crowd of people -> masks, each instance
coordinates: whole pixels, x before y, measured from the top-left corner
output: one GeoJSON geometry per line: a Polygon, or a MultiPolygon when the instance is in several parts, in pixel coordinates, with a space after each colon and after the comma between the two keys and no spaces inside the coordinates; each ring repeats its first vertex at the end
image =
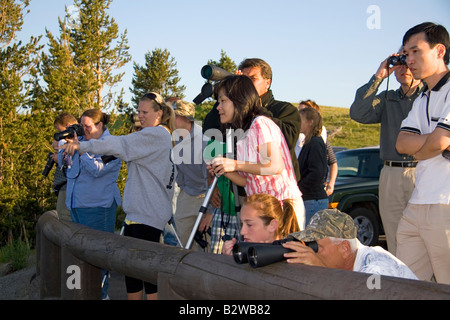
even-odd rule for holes
{"type": "MultiPolygon", "coordinates": [[[[205,118],[202,128],[195,121],[195,105],[177,98],[165,99],[157,93],[147,93],[140,100],[138,110],[141,129],[124,136],[112,136],[108,130],[109,116],[96,109],[86,110],[79,119],[85,133],[52,143],[58,154],[59,195],[57,212],[61,216],[101,231],[114,232],[117,206],[121,205],[126,213],[124,235],[156,242],[164,241],[168,223],[173,225],[177,241],[173,244],[189,249],[229,255],[237,242],[271,242],[286,238],[298,239],[282,244],[293,251],[284,255],[288,263],[299,263],[450,284],[450,161],[450,73],[448,69],[450,46],[449,34],[443,26],[432,23],[422,23],[408,30],[399,51],[384,60],[369,82],[357,90],[354,102],[350,108],[350,118],[361,123],[381,123],[380,138],[380,155],[385,164],[380,175],[379,198],[380,213],[386,235],[388,250],[365,246],[357,240],[357,228],[350,216],[335,209],[328,209],[328,197],[333,191],[338,169],[318,105],[313,100],[301,101],[298,108],[289,103],[276,100],[271,90],[272,72],[269,64],[260,58],[244,59],[234,75],[227,76],[215,86],[214,97],[217,102],[205,118]],[[123,161],[127,164],[128,174],[122,200],[116,182],[123,161]],[[377,93],[380,85],[392,72],[401,88],[377,93]],[[209,187],[215,179],[216,184],[197,230],[196,221],[209,187]],[[188,240],[192,232],[204,235],[207,246],[194,242],[189,248],[188,240]],[[403,56],[405,63],[390,65],[392,56],[403,56]],[[302,241],[317,241],[318,251],[304,245],[302,241]]],[[[128,299],[157,298],[157,285],[126,277],[128,299]]],[[[55,119],[55,126],[59,132],[78,121],[74,117],[64,114],[55,119]]],[[[103,289],[102,298],[107,299],[107,284],[103,289]]]]}

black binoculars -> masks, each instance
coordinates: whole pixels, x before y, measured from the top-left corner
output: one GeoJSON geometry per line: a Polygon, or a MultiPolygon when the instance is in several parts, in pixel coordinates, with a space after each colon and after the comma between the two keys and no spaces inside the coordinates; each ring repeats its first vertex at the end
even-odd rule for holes
{"type": "Polygon", "coordinates": [[[401,65],[407,65],[406,60],[406,56],[404,55],[400,55],[396,56],[391,56],[388,60],[388,64],[392,66],[401,65]]]}
{"type": "MultiPolygon", "coordinates": [[[[290,237],[282,240],[278,240],[271,243],[238,242],[234,245],[232,250],[234,259],[238,264],[249,263],[254,268],[265,266],[282,260],[284,259],[284,254],[293,251],[282,246],[282,244],[291,241],[299,241],[290,237]]],[[[311,248],[316,252],[318,252],[318,246],[316,241],[309,242],[301,242],[305,245],[311,248]]]]}

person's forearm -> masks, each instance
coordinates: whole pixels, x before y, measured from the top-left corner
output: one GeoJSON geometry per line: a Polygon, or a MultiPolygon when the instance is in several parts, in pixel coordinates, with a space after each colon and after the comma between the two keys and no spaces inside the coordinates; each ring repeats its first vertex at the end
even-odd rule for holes
{"type": "Polygon", "coordinates": [[[241,175],[237,172],[228,172],[230,173],[226,173],[225,176],[227,178],[234,183],[239,186],[244,187],[246,186],[246,178],[241,175]]]}
{"type": "Polygon", "coordinates": [[[431,134],[427,135],[426,140],[423,146],[414,154],[415,158],[419,160],[423,160],[431,158],[436,156],[440,154],[449,147],[450,143],[450,131],[437,127],[431,134]]]}
{"type": "Polygon", "coordinates": [[[428,135],[421,135],[405,131],[401,131],[397,138],[396,147],[397,151],[401,154],[415,155],[424,145],[428,135]]]}

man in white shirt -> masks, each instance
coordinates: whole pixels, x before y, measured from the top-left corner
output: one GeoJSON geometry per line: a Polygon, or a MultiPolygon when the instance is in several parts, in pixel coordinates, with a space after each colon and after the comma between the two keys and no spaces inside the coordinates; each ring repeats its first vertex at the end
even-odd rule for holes
{"type": "Polygon", "coordinates": [[[324,267],[341,269],[359,272],[418,280],[411,270],[401,261],[386,250],[380,247],[369,247],[360,243],[357,238],[357,229],[352,218],[348,215],[336,209],[326,209],[318,212],[313,216],[305,230],[288,235],[300,241],[289,241],[282,245],[294,251],[284,255],[288,263],[299,263],[324,267]],[[301,243],[304,242],[310,242],[316,240],[318,247],[317,253],[311,248],[301,243]]]}
{"type": "Polygon", "coordinates": [[[415,173],[415,188],[407,206],[404,211],[397,230],[397,257],[403,261],[415,272],[419,279],[429,281],[434,277],[437,282],[450,285],[450,160],[444,156],[450,151],[450,83],[449,60],[450,40],[448,32],[443,26],[427,22],[418,25],[407,31],[403,39],[404,54],[408,57],[406,61],[415,79],[421,79],[426,85],[423,92],[415,101],[411,111],[406,119],[402,122],[401,129],[396,145],[398,152],[413,155],[418,161],[415,173]]]}

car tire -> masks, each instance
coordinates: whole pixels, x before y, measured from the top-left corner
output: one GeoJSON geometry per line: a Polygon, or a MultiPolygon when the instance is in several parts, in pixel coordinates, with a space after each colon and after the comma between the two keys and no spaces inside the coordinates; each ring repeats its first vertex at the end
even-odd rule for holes
{"type": "Polygon", "coordinates": [[[376,215],[370,210],[364,207],[356,207],[348,213],[353,219],[358,229],[357,237],[362,244],[368,246],[373,246],[378,243],[379,233],[379,226],[377,222],[376,215]]]}

